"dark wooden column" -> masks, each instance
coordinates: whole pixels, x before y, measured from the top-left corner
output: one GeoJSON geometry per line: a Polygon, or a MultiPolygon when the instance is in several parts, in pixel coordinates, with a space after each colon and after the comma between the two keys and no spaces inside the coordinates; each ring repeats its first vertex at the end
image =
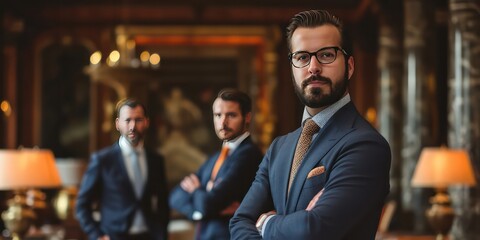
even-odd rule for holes
{"type": "Polygon", "coordinates": [[[0,35],[5,36],[0,41],[2,44],[2,48],[0,52],[2,57],[0,62],[3,63],[0,69],[0,102],[1,106],[0,117],[0,148],[18,148],[18,138],[17,134],[18,124],[18,114],[20,110],[17,93],[18,91],[18,77],[17,73],[18,61],[18,47],[16,42],[23,30],[21,26],[23,20],[14,18],[11,16],[4,16],[4,27],[0,31],[0,35]]]}

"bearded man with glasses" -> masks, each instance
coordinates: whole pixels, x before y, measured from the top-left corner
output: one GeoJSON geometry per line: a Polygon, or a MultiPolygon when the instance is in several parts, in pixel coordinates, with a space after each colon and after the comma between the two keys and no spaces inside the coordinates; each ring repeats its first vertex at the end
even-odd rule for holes
{"type": "Polygon", "coordinates": [[[354,72],[354,59],[340,20],[325,10],[311,10],[299,13],[293,17],[287,29],[287,42],[291,52],[288,57],[291,64],[292,78],[295,92],[305,106],[302,118],[302,126],[289,134],[276,138],[269,148],[260,166],[255,179],[247,194],[230,222],[231,239],[326,239],[330,240],[343,239],[374,239],[385,199],[389,192],[389,172],[391,161],[390,147],[385,139],[359,114],[351,100],[348,90],[348,84],[354,72]]]}

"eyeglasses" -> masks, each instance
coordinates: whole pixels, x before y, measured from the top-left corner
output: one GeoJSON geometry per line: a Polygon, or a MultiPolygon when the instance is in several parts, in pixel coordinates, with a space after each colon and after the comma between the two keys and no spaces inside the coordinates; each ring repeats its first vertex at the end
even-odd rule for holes
{"type": "Polygon", "coordinates": [[[310,63],[312,55],[313,56],[315,56],[319,63],[324,64],[329,64],[335,61],[337,56],[337,52],[340,50],[345,56],[348,56],[347,52],[343,49],[342,48],[333,46],[334,47],[328,47],[322,48],[319,50],[315,52],[299,51],[292,53],[291,52],[288,56],[290,61],[294,67],[298,68],[302,68],[308,66],[310,63]]]}

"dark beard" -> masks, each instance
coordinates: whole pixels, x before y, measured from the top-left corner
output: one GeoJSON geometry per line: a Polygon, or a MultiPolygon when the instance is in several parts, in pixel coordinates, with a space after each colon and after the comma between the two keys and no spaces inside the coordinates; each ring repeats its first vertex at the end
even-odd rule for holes
{"type": "Polygon", "coordinates": [[[348,71],[345,71],[344,77],[343,81],[340,81],[333,85],[332,79],[316,75],[311,76],[302,82],[302,86],[301,87],[297,85],[293,76],[292,77],[296,95],[297,95],[302,103],[307,106],[311,108],[320,108],[324,107],[329,106],[341,99],[344,95],[347,89],[349,80],[348,77],[348,71]],[[327,95],[323,92],[321,88],[312,88],[308,95],[305,91],[305,89],[308,84],[314,80],[328,82],[331,89],[331,93],[327,95]]]}

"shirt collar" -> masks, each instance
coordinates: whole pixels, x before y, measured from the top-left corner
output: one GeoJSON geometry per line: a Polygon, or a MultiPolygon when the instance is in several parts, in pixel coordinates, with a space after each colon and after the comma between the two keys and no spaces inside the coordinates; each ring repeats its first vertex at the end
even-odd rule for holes
{"type": "Polygon", "coordinates": [[[227,141],[223,143],[223,146],[228,146],[229,150],[229,154],[233,152],[250,134],[247,130],[246,132],[234,139],[227,141]]]}
{"type": "Polygon", "coordinates": [[[306,120],[310,118],[321,128],[325,127],[324,126],[331,117],[341,108],[347,104],[351,101],[350,95],[347,93],[346,95],[336,102],[321,111],[314,116],[311,116],[308,112],[305,106],[302,119],[302,126],[303,126],[306,120]]]}
{"type": "Polygon", "coordinates": [[[139,153],[141,153],[143,150],[144,141],[140,141],[138,145],[135,147],[133,147],[122,135],[119,140],[119,145],[123,153],[130,153],[134,151],[134,150],[139,153]]]}

